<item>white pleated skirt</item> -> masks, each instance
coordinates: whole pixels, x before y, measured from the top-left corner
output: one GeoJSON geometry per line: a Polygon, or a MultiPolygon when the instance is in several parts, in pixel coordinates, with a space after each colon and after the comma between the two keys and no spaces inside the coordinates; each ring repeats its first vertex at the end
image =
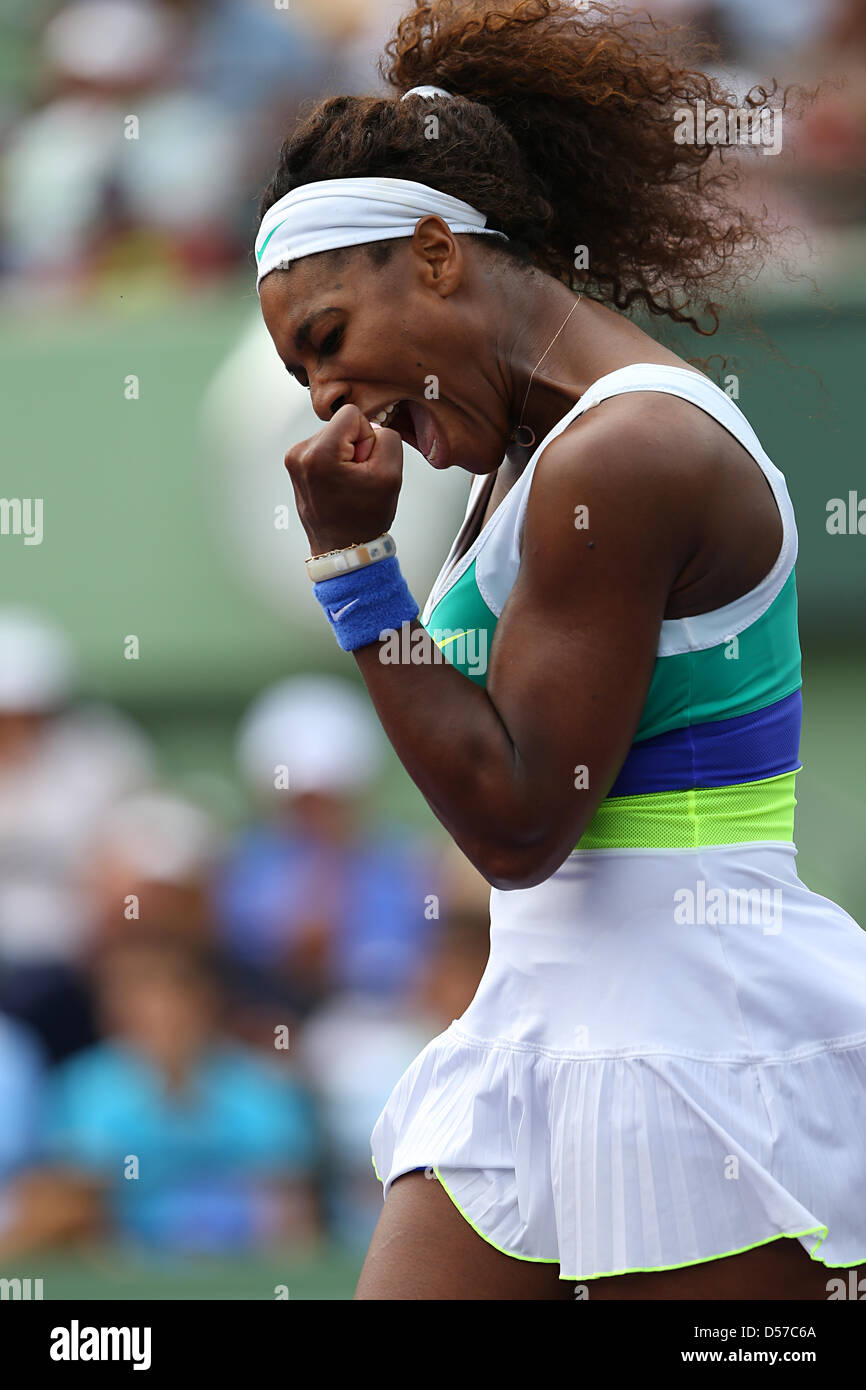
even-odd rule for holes
{"type": "Polygon", "coordinates": [[[797,877],[793,844],[760,843],[704,849],[577,852],[552,878],[530,890],[491,891],[491,954],[469,1010],[425,1047],[396,1085],[372,1132],[373,1163],[386,1195],[395,1178],[417,1167],[434,1171],[465,1218],[485,1240],[515,1258],[559,1265],[560,1278],[577,1281],[615,1274],[676,1268],[739,1253],[781,1236],[796,1237],[813,1258],[834,1269],[866,1264],[866,934],[840,906],[810,891],[797,877]]]}

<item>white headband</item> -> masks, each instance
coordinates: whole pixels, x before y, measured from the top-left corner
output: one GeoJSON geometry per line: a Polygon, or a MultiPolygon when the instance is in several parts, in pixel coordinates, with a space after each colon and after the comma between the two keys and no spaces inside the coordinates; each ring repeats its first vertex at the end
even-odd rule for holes
{"type": "MultiPolygon", "coordinates": [[[[256,238],[257,292],[265,275],[288,262],[331,249],[412,235],[418,220],[433,213],[443,219],[453,233],[482,233],[510,239],[502,232],[486,227],[486,216],[465,202],[420,182],[383,177],[361,177],[314,181],[298,187],[273,204],[263,218],[256,238]]],[[[402,100],[411,95],[451,97],[443,88],[423,86],[407,90],[402,100]]]]}

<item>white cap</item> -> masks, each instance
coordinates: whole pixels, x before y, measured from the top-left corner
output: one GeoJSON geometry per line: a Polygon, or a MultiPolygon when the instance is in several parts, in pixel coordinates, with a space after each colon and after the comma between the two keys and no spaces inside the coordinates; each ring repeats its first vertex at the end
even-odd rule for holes
{"type": "Polygon", "coordinates": [[[285,680],[266,690],[247,711],[240,725],[237,751],[242,773],[256,788],[274,790],[278,767],[288,768],[288,792],[320,791],[347,794],[365,789],[381,771],[385,740],[368,698],[356,686],[342,679],[323,676],[304,676],[285,680]]]}
{"type": "Polygon", "coordinates": [[[169,13],[141,0],[80,0],[59,11],[45,28],[43,39],[44,51],[51,65],[62,72],[87,81],[136,81],[162,69],[170,61],[177,36],[177,25],[169,13]]]}
{"type": "Polygon", "coordinates": [[[27,608],[9,605],[0,607],[0,711],[40,711],[53,709],[64,702],[72,692],[75,675],[75,665],[70,642],[64,632],[40,614],[27,608]]]}
{"type": "Polygon", "coordinates": [[[179,883],[198,876],[207,869],[219,846],[219,837],[216,824],[202,808],[180,796],[168,791],[152,791],[132,796],[114,805],[107,814],[96,836],[100,854],[115,856],[136,875],[149,882],[179,883]]]}

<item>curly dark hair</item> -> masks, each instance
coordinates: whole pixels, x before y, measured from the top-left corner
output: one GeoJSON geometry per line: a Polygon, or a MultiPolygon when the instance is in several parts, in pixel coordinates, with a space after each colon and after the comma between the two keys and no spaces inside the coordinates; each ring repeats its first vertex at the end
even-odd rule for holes
{"type": "MultiPolygon", "coordinates": [[[[453,94],[456,100],[402,102],[397,96],[335,96],[319,102],[282,146],[277,169],[261,200],[260,215],[289,191],[312,180],[376,175],[417,180],[471,203],[511,239],[478,238],[486,253],[538,269],[620,311],[640,307],[709,336],[719,325],[717,295],[727,293],[774,249],[776,227],[764,210],[752,212],[736,204],[742,154],[732,145],[675,142],[676,112],[702,102],[725,113],[756,111],[773,102],[783,111],[796,87],[755,86],[742,101],[698,65],[718,61],[718,50],[684,25],[658,24],[643,12],[626,12],[593,0],[577,6],[574,0],[428,0],[405,13],[379,64],[380,75],[401,95],[416,84],[437,84],[453,94]],[[425,138],[425,115],[438,117],[438,138],[425,138]],[[589,250],[589,269],[576,268],[576,247],[589,250]],[[710,318],[712,327],[702,328],[693,310],[710,318]]],[[[389,260],[394,244],[386,240],[363,248],[378,266],[389,260]]]]}

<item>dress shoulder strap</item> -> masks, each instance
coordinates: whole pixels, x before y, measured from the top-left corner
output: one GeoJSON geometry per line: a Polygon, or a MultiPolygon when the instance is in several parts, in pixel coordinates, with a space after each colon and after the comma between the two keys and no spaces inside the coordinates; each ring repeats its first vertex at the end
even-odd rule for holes
{"type": "Polygon", "coordinates": [[[715,645],[755,622],[778,595],[792,571],[796,559],[798,542],[794,512],[784,476],[765,452],[755,432],[736,402],[700,371],[659,364],[641,363],[629,365],[597,379],[540,444],[517,483],[514,515],[518,544],[522,533],[532,477],[545,447],[578,417],[608,398],[632,391],[658,391],[683,398],[712,416],[743,446],[763,472],[776,500],[783,526],[783,539],[776,563],[757,587],[732,603],[709,613],[663,623],[659,655],[671,654],[715,645]]]}

